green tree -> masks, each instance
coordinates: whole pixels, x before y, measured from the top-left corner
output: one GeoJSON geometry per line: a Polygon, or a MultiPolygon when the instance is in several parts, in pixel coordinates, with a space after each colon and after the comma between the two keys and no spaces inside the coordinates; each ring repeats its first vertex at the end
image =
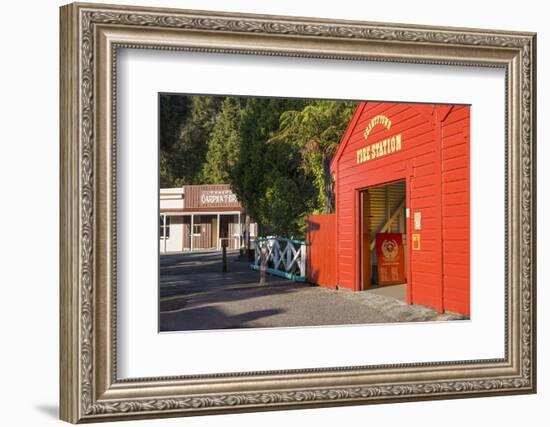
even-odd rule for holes
{"type": "Polygon", "coordinates": [[[289,142],[300,147],[302,158],[302,165],[306,173],[312,175],[318,193],[316,207],[326,213],[333,211],[332,180],[330,172],[330,163],[354,111],[356,106],[355,102],[347,102],[323,100],[309,102],[302,110],[291,110],[284,112],[281,116],[281,122],[280,131],[274,136],[274,140],[289,142]]]}
{"type": "Polygon", "coordinates": [[[288,237],[303,238],[305,234],[305,228],[307,216],[313,209],[312,202],[315,198],[315,189],[312,183],[304,173],[300,165],[300,154],[296,146],[286,143],[267,143],[265,153],[267,163],[262,186],[262,194],[258,202],[258,213],[260,222],[263,226],[263,232],[267,235],[278,235],[288,237]]]}
{"type": "Polygon", "coordinates": [[[192,103],[191,99],[188,97],[170,94],[161,94],[159,97],[159,136],[160,152],[159,156],[160,182],[161,187],[172,186],[173,182],[178,178],[174,172],[172,154],[178,144],[181,131],[185,122],[191,113],[192,103]]]}
{"type": "Polygon", "coordinates": [[[207,141],[214,128],[218,114],[221,108],[221,97],[206,96],[160,95],[160,183],[161,187],[172,187],[187,184],[199,184],[201,178],[200,174],[205,160],[208,147],[207,141]]]}
{"type": "Polygon", "coordinates": [[[226,97],[221,104],[221,108],[207,143],[207,150],[206,159],[200,175],[202,183],[209,184],[221,184],[230,182],[230,175],[239,157],[240,141],[239,127],[241,115],[240,100],[234,97],[226,97]]]}
{"type": "Polygon", "coordinates": [[[282,141],[272,141],[273,137],[279,129],[281,114],[289,110],[302,108],[308,101],[293,99],[248,98],[242,111],[239,129],[240,143],[238,159],[233,167],[229,176],[232,187],[250,215],[259,223],[261,234],[296,235],[304,236],[304,218],[309,208],[311,196],[312,183],[308,181],[300,165],[300,152],[293,146],[282,141]]]}

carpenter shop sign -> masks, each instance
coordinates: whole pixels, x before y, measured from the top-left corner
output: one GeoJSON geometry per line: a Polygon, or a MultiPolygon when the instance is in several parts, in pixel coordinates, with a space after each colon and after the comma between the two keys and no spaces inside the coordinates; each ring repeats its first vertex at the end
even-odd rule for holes
{"type": "Polygon", "coordinates": [[[376,236],[376,250],[378,269],[378,284],[383,285],[398,284],[405,283],[404,268],[404,251],[402,237],[402,233],[378,233],[376,236]]]}
{"type": "Polygon", "coordinates": [[[237,204],[238,202],[236,195],[230,190],[202,190],[200,194],[200,201],[201,205],[206,206],[224,205],[231,204],[237,204]]]}
{"type": "MultiPolygon", "coordinates": [[[[382,157],[402,150],[402,134],[397,134],[359,149],[357,150],[356,154],[357,164],[359,164],[382,157]]],[[[383,115],[378,115],[371,119],[365,129],[363,136],[367,140],[373,128],[379,125],[384,126],[387,130],[391,130],[391,120],[387,117],[383,115]]]]}

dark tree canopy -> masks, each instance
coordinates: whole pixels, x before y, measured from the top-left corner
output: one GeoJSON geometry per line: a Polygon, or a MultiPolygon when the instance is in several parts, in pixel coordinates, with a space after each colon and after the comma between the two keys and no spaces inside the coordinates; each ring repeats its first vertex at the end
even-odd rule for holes
{"type": "Polygon", "coordinates": [[[356,106],[353,102],[293,99],[166,95],[160,96],[160,180],[162,188],[191,184],[230,184],[248,213],[259,224],[262,235],[271,235],[303,237],[307,215],[311,213],[331,212],[332,192],[329,164],[356,106]]]}
{"type": "Polygon", "coordinates": [[[221,97],[203,96],[160,95],[160,183],[161,187],[173,187],[188,184],[200,184],[200,174],[208,149],[207,142],[215,126],[222,101],[221,97]]]}

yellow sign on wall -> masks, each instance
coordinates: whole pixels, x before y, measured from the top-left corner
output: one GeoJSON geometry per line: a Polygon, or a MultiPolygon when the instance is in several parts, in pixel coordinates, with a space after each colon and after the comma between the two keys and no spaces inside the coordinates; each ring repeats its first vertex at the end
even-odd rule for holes
{"type": "Polygon", "coordinates": [[[357,164],[359,164],[385,156],[401,150],[402,150],[402,145],[401,134],[398,134],[357,150],[357,164]]]}
{"type": "MultiPolygon", "coordinates": [[[[356,162],[359,164],[385,156],[401,150],[402,149],[401,134],[399,134],[367,146],[357,150],[356,155],[357,153],[356,162]]],[[[373,128],[379,125],[384,127],[388,130],[391,130],[392,122],[386,115],[377,115],[371,119],[365,129],[363,136],[367,140],[373,128]]]]}
{"type": "Polygon", "coordinates": [[[412,234],[412,249],[415,250],[421,250],[421,241],[420,234],[412,234]]]}
{"type": "Polygon", "coordinates": [[[369,123],[366,127],[364,132],[364,136],[365,140],[367,140],[370,133],[375,126],[380,125],[384,126],[387,130],[390,130],[392,123],[390,119],[387,116],[383,115],[377,115],[371,119],[369,123]]]}

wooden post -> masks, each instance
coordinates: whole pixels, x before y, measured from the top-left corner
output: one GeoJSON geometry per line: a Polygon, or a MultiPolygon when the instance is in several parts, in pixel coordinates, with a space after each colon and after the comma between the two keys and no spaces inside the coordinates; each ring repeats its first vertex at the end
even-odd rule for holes
{"type": "Polygon", "coordinates": [[[285,251],[286,249],[286,261],[284,262],[285,270],[285,271],[289,271],[291,267],[293,255],[293,243],[287,241],[286,244],[285,251]]]}
{"type": "Polygon", "coordinates": [[[247,257],[249,253],[251,248],[250,227],[250,219],[248,215],[245,216],[246,232],[246,239],[247,257]]]}
{"type": "Polygon", "coordinates": [[[260,249],[260,285],[262,286],[266,284],[266,246],[264,243],[268,242],[263,240],[260,249]]]}
{"type": "Polygon", "coordinates": [[[191,252],[193,251],[194,231],[193,233],[194,223],[194,216],[195,215],[191,214],[191,218],[190,235],[190,250],[191,252]]]}
{"type": "Polygon", "coordinates": [[[221,249],[220,248],[220,230],[221,226],[220,221],[220,215],[218,212],[217,217],[217,250],[221,249]]]}
{"type": "Polygon", "coordinates": [[[222,272],[225,273],[227,272],[227,257],[226,250],[227,244],[225,239],[224,242],[222,244],[222,272]]]}
{"type": "Polygon", "coordinates": [[[166,253],[166,215],[163,215],[163,252],[166,253]]]}
{"type": "Polygon", "coordinates": [[[300,274],[302,276],[306,276],[306,256],[307,258],[306,244],[304,243],[300,245],[300,264],[299,262],[300,274]]]}
{"type": "Polygon", "coordinates": [[[238,217],[238,249],[241,250],[241,254],[242,252],[242,233],[241,218],[241,214],[239,210],[238,217]]]}

